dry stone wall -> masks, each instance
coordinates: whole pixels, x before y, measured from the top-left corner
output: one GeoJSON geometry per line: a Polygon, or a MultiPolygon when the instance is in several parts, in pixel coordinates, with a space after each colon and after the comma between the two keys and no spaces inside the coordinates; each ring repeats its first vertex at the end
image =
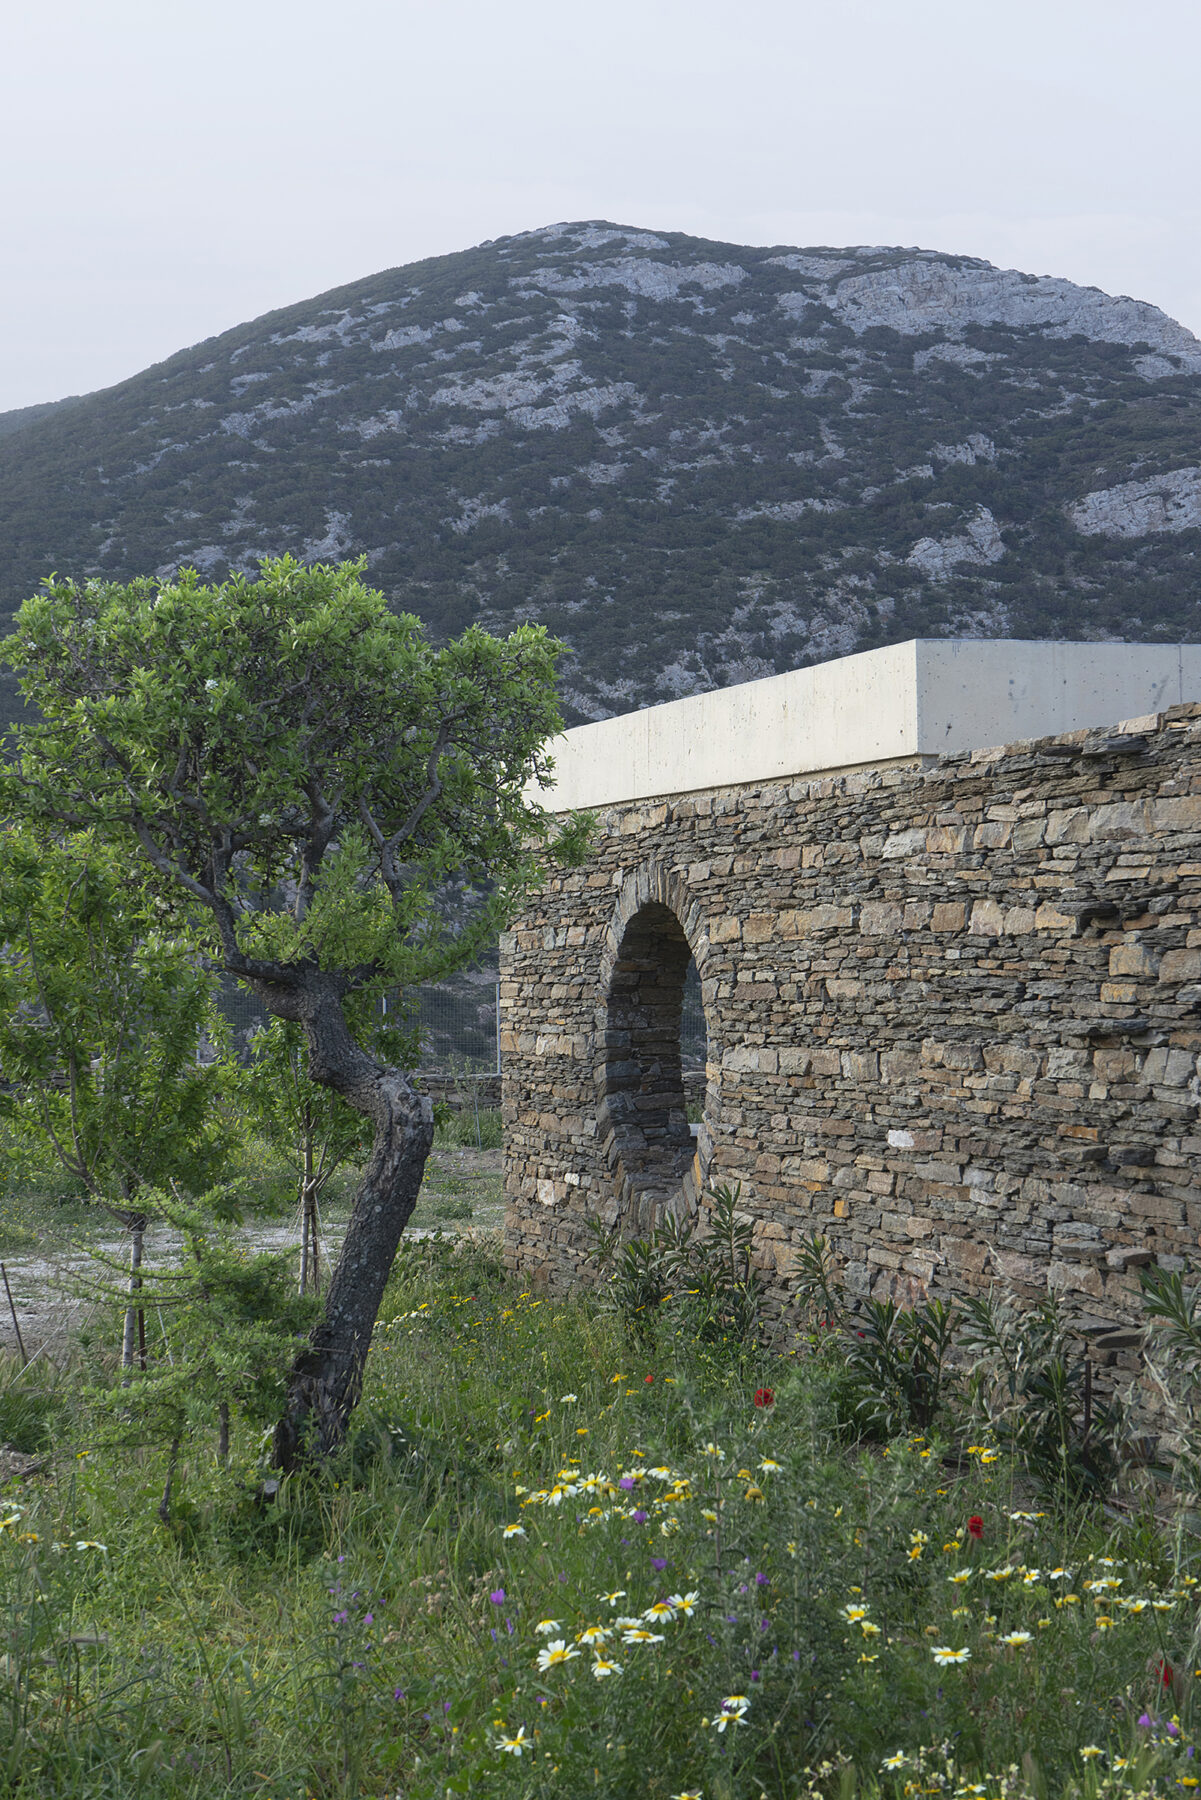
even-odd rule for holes
{"type": "Polygon", "coordinates": [[[1187,705],[1118,727],[904,766],[660,799],[602,813],[588,864],[556,875],[502,943],[501,992],[507,1158],[507,1259],[529,1279],[562,1288],[584,1278],[590,1215],[643,1230],[660,1209],[701,1210],[712,1185],[738,1182],[776,1302],[788,1306],[795,1246],[815,1229],[833,1240],[857,1293],[969,1292],[1002,1278],[1027,1294],[1062,1292],[1097,1334],[1132,1318],[1137,1265],[1153,1258],[1171,1268],[1196,1255],[1201,1229],[1201,706],[1187,705]],[[678,956],[681,933],[700,969],[709,1040],[704,1123],[690,1136],[665,1034],[678,956]],[[668,978],[650,968],[659,929],[668,978]]]}

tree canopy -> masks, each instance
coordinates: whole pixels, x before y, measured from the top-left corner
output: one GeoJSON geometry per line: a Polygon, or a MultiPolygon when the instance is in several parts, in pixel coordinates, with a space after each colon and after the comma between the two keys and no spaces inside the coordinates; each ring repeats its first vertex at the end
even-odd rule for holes
{"type": "Polygon", "coordinates": [[[395,613],[362,579],[362,564],[309,568],[284,558],[263,563],[261,576],[207,587],[189,570],[172,583],[53,582],[23,606],[6,650],[42,720],[21,730],[16,778],[23,809],[75,828],[91,827],[142,852],[162,899],[207,913],[211,949],[228,972],[284,992],[306,966],[335,974],[343,991],[377,980],[404,985],[438,976],[485,944],[547,837],[547,817],[524,798],[528,781],[548,768],[545,744],[560,726],[553,675],[560,648],[540,627],[524,627],[501,641],[474,627],[442,648],[430,645],[416,616],[395,613]],[[436,915],[437,889],[451,874],[487,885],[488,901],[452,936],[436,915]]]}

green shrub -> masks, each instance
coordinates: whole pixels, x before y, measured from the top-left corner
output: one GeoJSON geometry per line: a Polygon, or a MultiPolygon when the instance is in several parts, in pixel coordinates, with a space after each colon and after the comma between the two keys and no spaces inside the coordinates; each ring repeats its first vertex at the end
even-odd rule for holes
{"type": "Polygon", "coordinates": [[[503,1114],[496,1108],[476,1108],[467,1102],[457,1112],[443,1103],[435,1107],[436,1132],[435,1143],[439,1148],[475,1148],[493,1151],[504,1147],[503,1114]]]}

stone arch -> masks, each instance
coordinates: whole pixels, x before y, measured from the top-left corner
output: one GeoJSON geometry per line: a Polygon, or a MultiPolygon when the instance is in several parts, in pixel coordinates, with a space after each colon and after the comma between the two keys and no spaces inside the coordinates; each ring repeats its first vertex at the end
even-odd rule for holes
{"type": "Polygon", "coordinates": [[[709,974],[709,940],[704,917],[684,881],[672,871],[650,861],[623,879],[607,930],[601,961],[596,1026],[597,1137],[613,1181],[613,1196],[604,1214],[633,1233],[647,1232],[668,1210],[679,1218],[693,1214],[707,1182],[719,1096],[714,1071],[720,1067],[721,1053],[716,1031],[715,986],[709,974]],[[680,1032],[685,973],[694,957],[700,978],[707,1030],[707,1083],[704,1116],[695,1139],[686,1118],[682,1076],[680,1032]]]}

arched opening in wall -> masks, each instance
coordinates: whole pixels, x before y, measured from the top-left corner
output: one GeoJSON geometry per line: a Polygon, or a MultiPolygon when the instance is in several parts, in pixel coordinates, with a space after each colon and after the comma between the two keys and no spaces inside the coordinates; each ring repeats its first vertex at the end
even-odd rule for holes
{"type": "Polygon", "coordinates": [[[641,1230],[654,1223],[691,1168],[695,1151],[684,1086],[684,1061],[703,1068],[703,1017],[698,979],[685,997],[691,952],[679,920],[668,907],[652,901],[641,907],[627,925],[619,945],[605,1001],[604,1057],[599,1121],[606,1157],[619,1185],[619,1213],[630,1228],[641,1230]],[[687,1048],[682,1032],[688,1012],[687,1048]]]}

